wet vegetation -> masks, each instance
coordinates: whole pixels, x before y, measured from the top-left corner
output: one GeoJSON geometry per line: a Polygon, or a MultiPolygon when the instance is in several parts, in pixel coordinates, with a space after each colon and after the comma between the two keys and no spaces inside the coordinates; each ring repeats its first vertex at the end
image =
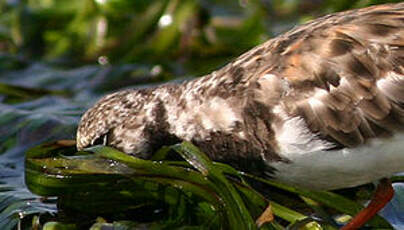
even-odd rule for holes
{"type": "MultiPolygon", "coordinates": [[[[167,81],[188,79],[209,73],[250,48],[299,24],[327,13],[387,2],[379,0],[356,1],[304,0],[239,0],[154,0],[148,1],[116,0],[7,0],[0,3],[0,229],[102,229],[106,227],[121,229],[256,229],[258,224],[263,229],[283,229],[288,226],[295,229],[335,229],[360,209],[373,190],[372,184],[335,192],[316,192],[284,185],[237,171],[227,165],[212,162],[192,144],[184,143],[159,150],[152,161],[137,159],[110,148],[97,146],[84,152],[77,152],[72,141],[58,141],[74,139],[80,115],[101,96],[107,93],[129,87],[145,87],[167,81]],[[164,158],[168,154],[177,156],[175,161],[164,158]]],[[[382,213],[395,227],[403,225],[403,194],[382,213]]],[[[369,222],[370,228],[392,228],[381,216],[369,222]]],[[[397,191],[404,193],[403,187],[396,187],[397,191]]],[[[403,181],[399,176],[392,180],[403,181]]]]}

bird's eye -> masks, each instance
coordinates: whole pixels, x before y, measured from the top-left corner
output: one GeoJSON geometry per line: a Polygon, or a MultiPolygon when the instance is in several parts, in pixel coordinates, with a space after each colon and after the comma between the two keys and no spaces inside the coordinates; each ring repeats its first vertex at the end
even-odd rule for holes
{"type": "Polygon", "coordinates": [[[108,142],[107,138],[108,134],[107,132],[106,134],[102,135],[96,139],[92,142],[92,145],[107,145],[107,140],[108,142]]]}

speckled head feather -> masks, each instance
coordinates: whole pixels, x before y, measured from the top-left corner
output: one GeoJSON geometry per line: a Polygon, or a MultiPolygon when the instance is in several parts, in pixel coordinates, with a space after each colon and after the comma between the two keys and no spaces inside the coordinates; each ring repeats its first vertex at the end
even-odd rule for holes
{"type": "MultiPolygon", "coordinates": [[[[400,143],[387,138],[401,137],[404,121],[404,3],[377,6],[333,14],[309,22],[250,50],[221,69],[203,77],[177,85],[171,84],[149,89],[123,91],[105,97],[83,115],[77,134],[77,145],[79,149],[99,143],[116,147],[128,153],[147,158],[154,150],[162,145],[175,143],[183,140],[192,141],[215,160],[234,162],[248,171],[252,162],[262,162],[266,165],[281,170],[299,161],[300,156],[310,156],[316,153],[342,155],[366,148],[376,143],[400,143]]],[[[328,180],[317,187],[324,188],[349,186],[370,180],[370,176],[361,181],[329,185],[328,180]]],[[[396,163],[388,172],[404,171],[404,163],[396,163]]],[[[312,168],[313,175],[322,173],[320,165],[317,172],[312,168]]],[[[296,182],[300,178],[297,170],[295,174],[296,182]]],[[[293,180],[293,175],[283,180],[293,180]]],[[[371,166],[373,158],[368,159],[371,166]]]]}

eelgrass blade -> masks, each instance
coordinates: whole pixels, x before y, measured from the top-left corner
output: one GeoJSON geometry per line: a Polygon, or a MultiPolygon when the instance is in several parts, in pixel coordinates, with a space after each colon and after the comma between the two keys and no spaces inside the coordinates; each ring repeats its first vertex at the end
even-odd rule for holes
{"type": "Polygon", "coordinates": [[[202,152],[195,146],[189,142],[184,142],[179,145],[174,146],[173,149],[177,151],[186,160],[192,165],[198,169],[201,173],[211,179],[217,187],[219,189],[217,191],[223,199],[226,206],[226,210],[229,216],[230,226],[233,227],[239,227],[243,229],[255,229],[256,227],[255,223],[252,218],[243,201],[233,185],[228,180],[224,175],[220,168],[215,167],[210,159],[202,152]]]}
{"type": "Polygon", "coordinates": [[[52,95],[67,96],[70,94],[69,93],[62,91],[53,91],[45,89],[28,88],[26,87],[16,86],[8,84],[2,83],[0,81],[0,95],[5,95],[8,97],[6,101],[6,102],[10,102],[14,103],[17,102],[22,102],[28,100],[32,100],[40,97],[46,95],[52,95]]]}
{"type": "MultiPolygon", "coordinates": [[[[309,190],[304,188],[296,187],[289,186],[278,182],[266,179],[257,177],[252,175],[247,174],[245,175],[249,177],[269,185],[303,196],[307,197],[322,204],[344,213],[351,215],[354,215],[360,211],[363,207],[363,206],[353,201],[335,193],[327,191],[321,191],[309,190]]],[[[385,220],[381,216],[376,216],[368,222],[369,226],[380,228],[386,228],[390,229],[391,225],[385,220]]]]}
{"type": "MultiPolygon", "coordinates": [[[[207,213],[219,212],[219,222],[228,228],[256,229],[254,219],[258,217],[268,204],[268,200],[249,186],[242,178],[245,177],[254,179],[264,183],[311,199],[320,202],[325,200],[326,205],[346,213],[346,206],[360,208],[356,203],[333,193],[327,192],[317,192],[289,186],[240,172],[225,164],[213,162],[195,146],[187,142],[171,147],[190,163],[182,162],[164,161],[158,162],[140,159],[126,154],[112,148],[103,146],[95,146],[86,150],[96,154],[79,153],[81,156],[71,156],[71,152],[59,149],[55,146],[50,145],[35,149],[27,155],[27,175],[31,177],[27,179],[27,183],[33,191],[45,195],[62,195],[59,191],[63,191],[63,203],[73,208],[87,201],[91,201],[86,208],[101,211],[96,207],[108,206],[117,211],[126,209],[131,207],[119,205],[121,203],[130,203],[134,208],[149,205],[143,201],[158,202],[162,201],[173,207],[181,207],[182,197],[186,197],[187,202],[194,200],[204,201],[214,206],[215,211],[207,209],[207,213]],[[162,199],[160,190],[161,185],[166,195],[162,199]],[[106,196],[115,197],[108,200],[99,198],[106,196]],[[118,180],[126,182],[118,185],[113,183],[118,180]],[[95,195],[85,195],[90,189],[95,195]],[[231,180],[224,175],[231,175],[231,180]],[[240,220],[244,221],[240,225],[240,220]]],[[[271,202],[273,214],[291,223],[302,224],[308,217],[275,202],[271,202]]],[[[282,229],[278,223],[274,222],[263,226],[263,229],[282,229]]],[[[185,209],[181,208],[177,210],[173,208],[174,213],[181,219],[185,209]]],[[[319,226],[310,222],[304,229],[319,226]]],[[[80,210],[86,212],[89,210],[80,210]]]]}
{"type": "Polygon", "coordinates": [[[53,155],[45,151],[42,155],[38,149],[26,155],[34,158],[27,158],[26,165],[27,184],[31,190],[44,196],[55,195],[61,196],[65,208],[79,209],[83,212],[104,212],[100,207],[107,207],[114,212],[122,211],[129,207],[121,204],[129,203],[131,207],[145,202],[166,203],[172,206],[176,206],[178,194],[190,194],[206,201],[216,206],[216,210],[221,210],[223,206],[222,201],[212,189],[213,184],[198,172],[182,166],[174,166],[165,163],[146,161],[132,157],[108,147],[101,147],[95,148],[96,154],[86,155],[79,157],[71,157],[58,154],[57,146],[44,146],[49,150],[53,151],[53,155]],[[165,196],[161,198],[159,185],[170,185],[164,189],[165,196]],[[167,189],[171,189],[172,193],[167,193],[167,189]],[[174,191],[171,187],[180,188],[174,191]],[[117,181],[124,182],[119,184],[114,183],[117,181]],[[87,195],[90,190],[92,195],[87,195]],[[87,203],[84,208],[82,203],[87,203]]]}
{"type": "Polygon", "coordinates": [[[42,230],[76,230],[78,229],[75,224],[70,224],[55,222],[48,222],[43,226],[42,230]]]}
{"type": "Polygon", "coordinates": [[[404,176],[402,173],[401,175],[397,175],[390,178],[391,182],[394,183],[404,183],[404,176]]]}
{"type": "Polygon", "coordinates": [[[0,194],[0,229],[5,230],[11,230],[15,229],[16,225],[20,223],[23,219],[27,219],[32,216],[39,213],[44,214],[48,214],[52,215],[55,211],[55,204],[45,204],[39,201],[37,197],[31,194],[26,191],[17,191],[13,194],[0,194]]]}
{"type": "MultiPolygon", "coordinates": [[[[132,157],[108,147],[96,146],[89,149],[88,150],[109,158],[126,164],[136,170],[140,169],[145,170],[152,175],[160,175],[164,172],[174,178],[182,179],[183,181],[179,180],[175,181],[172,185],[178,186],[179,183],[183,190],[190,189],[195,193],[205,196],[201,191],[201,193],[191,184],[187,181],[206,185],[215,192],[220,199],[219,201],[220,206],[217,208],[223,209],[227,216],[226,220],[231,228],[239,227],[243,229],[256,229],[255,222],[254,222],[236,190],[223,175],[222,172],[214,168],[212,162],[200,152],[190,152],[196,149],[187,144],[185,151],[189,151],[185,154],[190,154],[195,153],[195,157],[197,157],[199,161],[198,169],[207,170],[204,171],[211,180],[211,182],[207,182],[203,175],[191,171],[186,173],[184,169],[178,168],[175,169],[171,166],[158,165],[159,171],[153,171],[156,167],[156,162],[152,162],[132,157]],[[186,176],[186,174],[193,174],[193,177],[186,176]]],[[[167,183],[169,183],[174,179],[158,179],[167,183]]],[[[181,149],[177,149],[175,150],[182,151],[181,149]]]]}

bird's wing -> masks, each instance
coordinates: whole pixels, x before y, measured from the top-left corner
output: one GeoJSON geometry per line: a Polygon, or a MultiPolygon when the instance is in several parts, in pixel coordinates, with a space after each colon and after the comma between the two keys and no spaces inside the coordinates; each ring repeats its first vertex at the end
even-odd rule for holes
{"type": "Polygon", "coordinates": [[[352,147],[364,143],[369,138],[385,135],[391,135],[394,131],[404,129],[404,3],[390,5],[385,5],[345,12],[327,16],[297,28],[246,54],[244,58],[254,52],[269,53],[267,57],[263,56],[264,62],[272,64],[266,66],[262,64],[258,69],[258,77],[270,74],[279,78],[286,82],[287,86],[279,102],[282,107],[290,117],[302,117],[311,131],[331,140],[342,147],[352,147]]]}

